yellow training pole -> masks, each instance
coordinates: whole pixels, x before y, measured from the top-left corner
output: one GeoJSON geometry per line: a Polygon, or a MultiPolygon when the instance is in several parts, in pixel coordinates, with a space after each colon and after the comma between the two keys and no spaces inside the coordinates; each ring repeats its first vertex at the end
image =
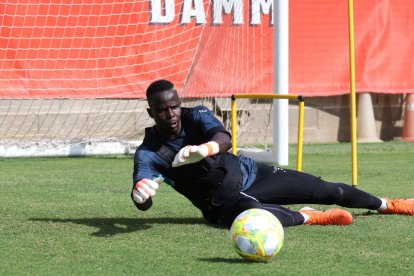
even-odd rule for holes
{"type": "Polygon", "coordinates": [[[353,0],[348,0],[348,6],[349,28],[349,48],[350,70],[350,99],[351,133],[352,155],[352,185],[355,186],[357,185],[357,149],[356,118],[356,106],[355,71],[355,61],[354,38],[354,31],[353,0]]]}
{"type": "Polygon", "coordinates": [[[232,148],[232,153],[235,155],[237,155],[237,144],[236,133],[237,125],[236,127],[237,122],[236,113],[236,99],[233,95],[231,98],[231,122],[232,148]]]}
{"type": "Polygon", "coordinates": [[[298,98],[298,96],[297,95],[287,94],[236,94],[232,96],[232,98],[239,99],[248,99],[252,98],[267,99],[282,99],[297,100],[298,98]]]}
{"type": "Polygon", "coordinates": [[[297,146],[297,159],[296,170],[298,171],[302,171],[302,162],[303,142],[303,138],[304,118],[304,100],[302,96],[298,96],[299,102],[298,130],[298,134],[297,141],[298,139],[297,146]]]}

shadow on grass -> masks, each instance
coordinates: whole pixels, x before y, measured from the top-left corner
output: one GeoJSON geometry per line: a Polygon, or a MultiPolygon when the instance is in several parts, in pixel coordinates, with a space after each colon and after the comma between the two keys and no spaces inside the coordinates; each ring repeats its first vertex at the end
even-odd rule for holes
{"type": "Polygon", "coordinates": [[[361,217],[378,216],[382,216],[384,215],[377,212],[378,211],[373,211],[367,210],[366,212],[358,213],[352,213],[353,217],[361,217]]]}
{"type": "Polygon", "coordinates": [[[201,218],[90,218],[68,219],[44,218],[31,218],[30,221],[36,221],[48,223],[69,223],[90,226],[98,229],[98,231],[91,234],[93,236],[100,237],[104,237],[113,236],[119,234],[123,234],[132,232],[145,230],[151,228],[153,224],[186,224],[190,225],[199,224],[208,224],[205,220],[201,218]]]}
{"type": "Polygon", "coordinates": [[[247,261],[241,258],[227,258],[215,257],[213,258],[198,258],[198,260],[206,262],[215,263],[228,263],[247,264],[251,264],[256,262],[253,262],[247,261]]]}

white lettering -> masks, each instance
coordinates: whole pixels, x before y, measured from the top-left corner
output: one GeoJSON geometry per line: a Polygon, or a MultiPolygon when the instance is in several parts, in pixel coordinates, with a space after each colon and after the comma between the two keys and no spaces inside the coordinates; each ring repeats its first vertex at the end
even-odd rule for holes
{"type": "Polygon", "coordinates": [[[175,14],[175,5],[174,0],[164,0],[164,15],[161,3],[162,0],[151,0],[151,15],[150,22],[153,23],[170,23],[174,20],[175,14]]]}
{"type": "Polygon", "coordinates": [[[241,0],[214,0],[213,13],[213,23],[216,24],[222,24],[223,22],[222,17],[222,13],[224,10],[224,13],[229,14],[233,9],[233,24],[237,25],[238,24],[242,24],[243,22],[243,1],[241,0]]]}
{"type": "MultiPolygon", "coordinates": [[[[261,24],[261,18],[263,14],[270,16],[270,24],[274,25],[273,10],[273,0],[208,0],[208,3],[213,5],[211,13],[212,15],[213,24],[223,24],[223,15],[232,14],[232,23],[235,25],[244,24],[244,1],[249,1],[250,5],[250,25],[256,25],[261,24]]],[[[205,2],[207,5],[207,0],[150,0],[150,23],[161,24],[167,24],[173,22],[176,16],[176,1],[182,2],[180,24],[189,24],[194,19],[196,24],[203,24],[207,23],[205,8],[205,2]]]]}
{"type": "Polygon", "coordinates": [[[273,26],[273,0],[252,0],[251,7],[251,22],[249,22],[253,25],[256,25],[261,23],[261,15],[262,15],[261,11],[265,14],[271,14],[271,23],[273,26]]]}
{"type": "Polygon", "coordinates": [[[188,0],[184,0],[183,7],[183,12],[181,20],[181,23],[190,23],[191,19],[191,17],[195,17],[196,18],[196,22],[197,24],[201,24],[206,23],[205,10],[204,12],[203,0],[188,0]],[[193,1],[194,1],[194,9],[192,9],[192,5],[193,1]]]}

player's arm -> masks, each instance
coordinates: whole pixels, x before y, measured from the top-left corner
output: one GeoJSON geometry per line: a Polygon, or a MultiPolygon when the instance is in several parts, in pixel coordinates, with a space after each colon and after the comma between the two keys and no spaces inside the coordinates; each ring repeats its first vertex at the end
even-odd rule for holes
{"type": "Polygon", "coordinates": [[[154,197],[159,186],[164,180],[158,171],[154,169],[156,161],[153,155],[155,155],[143,146],[138,148],[135,154],[134,159],[133,186],[131,192],[131,198],[138,209],[144,211],[149,209],[152,205],[152,197],[154,197]]]}
{"type": "Polygon", "coordinates": [[[223,153],[227,152],[231,149],[232,145],[231,141],[231,137],[228,132],[223,132],[219,131],[214,134],[211,140],[212,141],[217,143],[219,147],[219,149],[218,153],[223,153]]]}
{"type": "Polygon", "coordinates": [[[178,167],[183,165],[195,163],[207,157],[215,155],[219,153],[224,153],[228,151],[231,147],[231,141],[230,137],[227,133],[221,132],[217,132],[210,141],[199,145],[189,145],[182,148],[176,155],[172,164],[172,167],[178,167]]]}
{"type": "Polygon", "coordinates": [[[207,142],[197,145],[189,145],[182,148],[175,157],[172,166],[175,167],[195,163],[207,157],[220,153],[226,153],[231,147],[231,135],[225,128],[221,122],[217,119],[211,111],[204,107],[195,108],[194,118],[195,130],[200,130],[204,137],[207,137],[207,142]]]}

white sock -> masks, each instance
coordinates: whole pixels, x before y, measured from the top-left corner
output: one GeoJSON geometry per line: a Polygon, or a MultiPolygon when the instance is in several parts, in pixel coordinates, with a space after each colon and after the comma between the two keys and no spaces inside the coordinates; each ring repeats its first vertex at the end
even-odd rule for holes
{"type": "Polygon", "coordinates": [[[309,220],[309,216],[308,215],[301,212],[300,213],[304,218],[304,223],[305,223],[309,220]]]}
{"type": "Polygon", "coordinates": [[[385,211],[387,208],[387,200],[382,198],[379,199],[383,202],[382,203],[381,205],[378,209],[378,211],[385,211]]]}

